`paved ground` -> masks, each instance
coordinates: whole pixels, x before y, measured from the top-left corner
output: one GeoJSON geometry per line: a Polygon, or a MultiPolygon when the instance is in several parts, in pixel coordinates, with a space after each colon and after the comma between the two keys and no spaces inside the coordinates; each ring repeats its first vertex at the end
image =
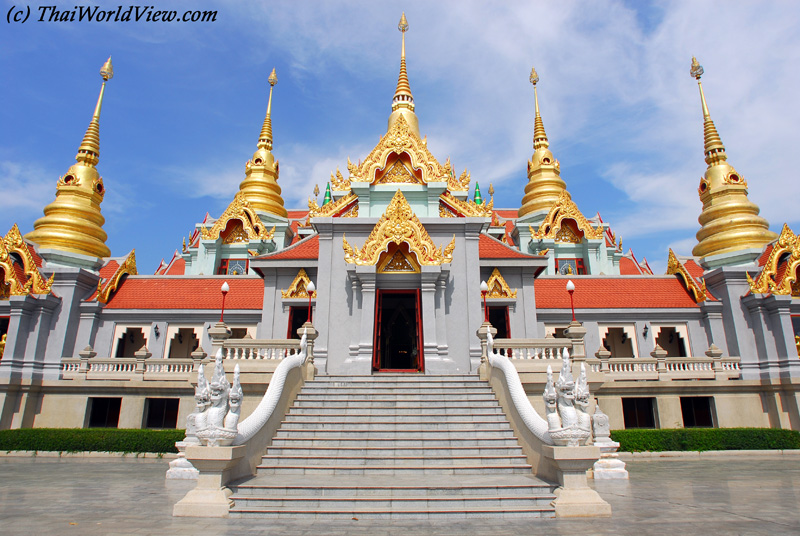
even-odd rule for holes
{"type": "Polygon", "coordinates": [[[628,463],[630,482],[597,482],[596,489],[613,507],[612,519],[574,520],[509,520],[501,519],[446,521],[367,522],[363,521],[273,521],[171,518],[172,505],[183,496],[192,484],[187,482],[164,481],[165,460],[0,458],[0,534],[116,535],[121,534],[196,535],[249,534],[346,535],[357,534],[450,535],[490,534],[494,536],[533,534],[581,536],[607,534],[624,535],[767,535],[800,534],[800,463],[796,457],[761,457],[738,458],[634,460],[628,463]]]}

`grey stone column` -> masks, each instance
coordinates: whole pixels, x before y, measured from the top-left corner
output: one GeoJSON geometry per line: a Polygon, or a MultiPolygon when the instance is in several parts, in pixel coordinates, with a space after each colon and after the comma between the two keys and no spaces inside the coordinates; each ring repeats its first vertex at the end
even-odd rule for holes
{"type": "Polygon", "coordinates": [[[700,303],[699,306],[703,314],[703,322],[706,332],[708,345],[714,344],[723,351],[724,354],[728,355],[728,348],[723,321],[723,303],[716,301],[711,301],[707,300],[700,303]]]}
{"type": "Polygon", "coordinates": [[[27,296],[11,296],[9,300],[10,314],[7,338],[3,358],[0,362],[0,377],[4,378],[15,379],[21,378],[25,357],[26,348],[30,331],[31,318],[35,307],[34,298],[27,296]]]}
{"type": "Polygon", "coordinates": [[[94,349],[99,316],[105,304],[94,301],[89,302],[81,302],[79,307],[80,313],[79,325],[75,339],[75,348],[72,354],[74,356],[84,349],[88,346],[92,346],[94,349]]]}
{"type": "Polygon", "coordinates": [[[275,332],[274,319],[277,282],[277,271],[273,268],[263,268],[264,289],[261,321],[257,331],[257,339],[268,339],[275,338],[275,332]]]}
{"type": "Polygon", "coordinates": [[[772,336],[777,353],[777,359],[771,360],[770,367],[776,369],[775,374],[781,378],[792,377],[800,377],[800,358],[797,354],[791,317],[792,296],[788,295],[770,295],[763,299],[770,332],[772,336]]]}
{"type": "Polygon", "coordinates": [[[750,316],[750,323],[755,341],[757,356],[748,356],[742,355],[740,365],[742,372],[742,379],[755,379],[757,378],[768,379],[773,376],[770,365],[766,337],[765,326],[767,322],[763,304],[763,295],[759,295],[749,294],[740,299],[750,316]]]}
{"type": "Polygon", "coordinates": [[[448,352],[447,335],[445,311],[445,306],[447,283],[447,276],[450,271],[443,271],[439,276],[436,282],[436,304],[435,308],[436,316],[436,326],[437,348],[439,356],[447,357],[448,352]]]}
{"type": "Polygon", "coordinates": [[[361,292],[361,315],[358,341],[358,355],[352,360],[354,367],[353,373],[370,374],[374,348],[373,342],[376,300],[376,266],[356,266],[356,274],[360,282],[361,292]]]}
{"type": "Polygon", "coordinates": [[[35,379],[58,379],[61,371],[61,356],[56,360],[46,361],[46,352],[53,322],[54,314],[61,304],[61,300],[51,294],[32,298],[35,307],[30,320],[30,331],[25,351],[23,370],[23,377],[35,379]]]}
{"type": "Polygon", "coordinates": [[[438,345],[436,329],[436,314],[435,305],[436,283],[442,268],[435,266],[423,266],[421,277],[421,309],[424,350],[424,357],[426,361],[430,358],[437,362],[438,359],[438,345]]]}

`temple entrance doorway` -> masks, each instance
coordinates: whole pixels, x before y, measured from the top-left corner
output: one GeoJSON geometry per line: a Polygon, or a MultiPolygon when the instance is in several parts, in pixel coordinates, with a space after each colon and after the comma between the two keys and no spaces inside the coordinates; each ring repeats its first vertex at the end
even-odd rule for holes
{"type": "Polygon", "coordinates": [[[424,368],[422,330],[419,289],[402,290],[377,289],[374,340],[373,370],[383,372],[422,372],[424,368]]]}

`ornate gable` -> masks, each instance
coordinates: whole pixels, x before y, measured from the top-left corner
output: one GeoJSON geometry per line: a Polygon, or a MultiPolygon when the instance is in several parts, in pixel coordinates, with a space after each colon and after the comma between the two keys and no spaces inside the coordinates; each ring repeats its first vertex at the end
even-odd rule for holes
{"type": "Polygon", "coordinates": [[[455,247],[455,236],[444,249],[435,246],[426,230],[412,210],[401,191],[398,190],[386,210],[373,229],[362,248],[352,247],[343,235],[343,246],[346,262],[359,265],[377,265],[382,253],[393,243],[397,244],[406,243],[420,265],[439,265],[452,262],[452,254],[455,247]]]}
{"type": "Polygon", "coordinates": [[[103,283],[102,278],[98,285],[98,291],[97,300],[102,303],[107,303],[111,295],[118,287],[124,275],[138,275],[135,257],[135,250],[132,250],[110,278],[103,283]]]}
{"type": "Polygon", "coordinates": [[[778,240],[774,244],[762,270],[754,281],[749,274],[747,276],[751,292],[756,293],[770,293],[778,295],[787,295],[800,296],[800,289],[798,283],[797,272],[800,267],[800,235],[795,235],[785,223],[778,240]]]}
{"type": "Polygon", "coordinates": [[[473,201],[463,201],[453,196],[449,191],[445,191],[440,197],[440,217],[492,217],[493,211],[493,199],[485,204],[477,204],[473,201]]]}
{"type": "Polygon", "coordinates": [[[253,240],[273,240],[275,227],[268,231],[256,213],[251,208],[243,192],[239,191],[227,208],[211,228],[202,227],[201,235],[203,240],[215,240],[219,238],[221,233],[227,229],[229,221],[235,219],[241,222],[241,230],[234,227],[226,238],[226,244],[230,240],[242,241],[253,240]]]}
{"type": "MultiPolygon", "coordinates": [[[[309,299],[309,294],[307,290],[308,286],[311,281],[305,270],[301,268],[287,290],[281,290],[282,298],[286,299],[297,298],[302,298],[309,299]]],[[[316,290],[311,292],[311,298],[317,298],[316,290]]]]}
{"type": "Polygon", "coordinates": [[[512,291],[501,274],[498,268],[495,267],[487,283],[488,288],[487,299],[515,299],[517,295],[517,291],[516,289],[512,291]]]}
{"type": "MultiPolygon", "coordinates": [[[[423,183],[436,182],[448,182],[452,174],[450,170],[438,163],[423,141],[411,131],[405,118],[401,115],[362,163],[356,165],[348,160],[349,182],[364,182],[372,184],[383,175],[379,171],[386,168],[391,155],[404,153],[408,155],[412,169],[420,172],[423,183]]],[[[419,183],[418,179],[411,173],[415,183],[419,183]]]]}
{"type": "Polygon", "coordinates": [[[696,303],[704,302],[708,297],[705,281],[702,278],[700,283],[692,276],[670,248],[669,253],[667,272],[668,275],[678,275],[683,281],[687,289],[691,292],[696,303]]]}
{"type": "Polygon", "coordinates": [[[588,239],[603,239],[603,229],[601,225],[594,229],[572,200],[570,194],[564,190],[552,207],[537,231],[535,232],[530,228],[532,238],[539,239],[554,239],[560,241],[571,241],[575,238],[567,237],[564,233],[558,234],[561,230],[563,220],[568,219],[575,221],[578,229],[583,232],[584,236],[588,239]]]}
{"type": "Polygon", "coordinates": [[[23,238],[17,225],[15,223],[5,236],[0,241],[0,267],[3,273],[3,277],[0,281],[0,299],[5,299],[12,295],[45,294],[50,294],[53,280],[53,275],[49,280],[45,280],[36,264],[35,260],[23,238]],[[17,254],[22,261],[21,273],[15,268],[12,254],[17,254]]]}
{"type": "Polygon", "coordinates": [[[357,205],[358,196],[351,192],[337,200],[326,204],[320,207],[314,199],[309,198],[308,204],[309,210],[309,219],[315,217],[358,217],[358,203],[357,205]]]}

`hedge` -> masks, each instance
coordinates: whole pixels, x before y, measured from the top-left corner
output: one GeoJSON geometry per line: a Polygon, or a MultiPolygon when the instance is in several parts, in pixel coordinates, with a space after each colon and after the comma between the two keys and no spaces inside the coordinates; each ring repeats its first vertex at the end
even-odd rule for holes
{"type": "Polygon", "coordinates": [[[620,451],[629,452],[652,451],[690,451],[800,449],[800,432],[792,430],[755,428],[686,428],[682,429],[638,429],[616,430],[611,432],[612,439],[620,443],[620,451]]]}
{"type": "Polygon", "coordinates": [[[39,451],[76,452],[87,451],[136,453],[177,453],[174,443],[182,440],[185,436],[184,430],[121,429],[103,428],[72,429],[24,428],[25,429],[0,430],[0,451],[13,451],[18,450],[39,451]]]}

